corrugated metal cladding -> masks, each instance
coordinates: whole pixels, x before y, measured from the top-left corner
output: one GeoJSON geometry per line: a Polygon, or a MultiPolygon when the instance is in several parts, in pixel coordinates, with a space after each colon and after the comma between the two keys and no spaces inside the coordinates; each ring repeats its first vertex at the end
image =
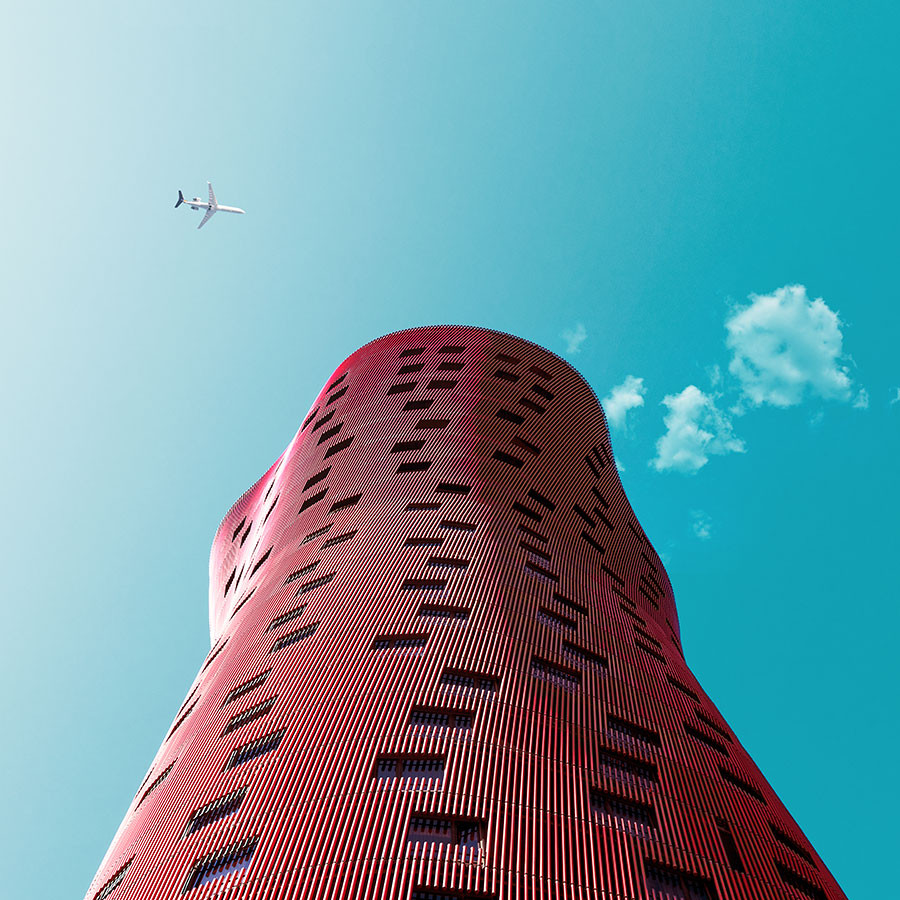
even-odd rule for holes
{"type": "Polygon", "coordinates": [[[335,371],[283,457],[229,512],[216,535],[211,557],[211,648],[87,895],[88,900],[139,898],[420,898],[424,900],[559,898],[734,900],[831,900],[845,896],[693,676],[683,658],[673,593],[662,564],[641,529],[619,482],[602,409],[584,379],[555,355],[515,337],[473,328],[435,327],[396,333],[361,348],[335,371]]]}

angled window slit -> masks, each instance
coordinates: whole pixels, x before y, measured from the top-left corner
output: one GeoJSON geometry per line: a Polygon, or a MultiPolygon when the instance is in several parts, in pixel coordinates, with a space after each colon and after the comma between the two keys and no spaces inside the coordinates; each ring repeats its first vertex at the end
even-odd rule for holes
{"type": "Polygon", "coordinates": [[[471,486],[445,482],[441,482],[435,489],[436,493],[442,493],[458,495],[467,495],[471,490],[471,486]]]}
{"type": "Polygon", "coordinates": [[[674,688],[692,699],[696,702],[700,702],[700,697],[695,691],[678,680],[668,673],[665,678],[674,688]]]}
{"type": "Polygon", "coordinates": [[[299,514],[320,501],[325,497],[328,491],[328,487],[327,486],[319,492],[306,498],[302,504],[298,513],[299,514]]]}
{"type": "Polygon", "coordinates": [[[440,348],[438,352],[442,354],[458,354],[464,352],[465,348],[463,346],[455,345],[445,345],[440,348]]]}
{"type": "Polygon", "coordinates": [[[299,544],[303,545],[326,533],[333,527],[333,523],[330,524],[315,530],[306,536],[299,544]]]}
{"type": "Polygon", "coordinates": [[[530,453],[536,456],[540,454],[540,449],[534,445],[520,437],[516,436],[512,440],[513,445],[530,453]]]}
{"type": "Polygon", "coordinates": [[[774,824],[769,822],[769,828],[776,840],[810,864],[813,868],[817,868],[812,855],[809,851],[791,837],[783,830],[774,824]]]}
{"type": "Polygon", "coordinates": [[[166,738],[167,741],[178,729],[181,725],[189,716],[199,701],[200,697],[198,696],[180,716],[170,730],[166,738]]]}
{"type": "Polygon", "coordinates": [[[536,531],[521,523],[517,525],[517,529],[520,533],[525,534],[534,539],[544,544],[549,543],[548,538],[536,531]]]}
{"type": "MultiPolygon", "coordinates": [[[[412,816],[410,821],[407,839],[409,844],[441,844],[466,849],[477,850],[484,836],[485,829],[482,820],[455,819],[441,818],[427,816],[412,816]]],[[[419,895],[429,898],[428,892],[423,892],[419,895]]]]}
{"type": "Polygon", "coordinates": [[[227,694],[220,708],[225,706],[238,699],[248,694],[258,687],[265,683],[273,669],[269,668],[254,676],[235,688],[227,694]]]}
{"type": "Polygon", "coordinates": [[[646,627],[647,623],[637,612],[633,611],[630,607],[623,603],[620,603],[620,608],[632,619],[641,626],[646,627]]]}
{"type": "Polygon", "coordinates": [[[349,447],[352,443],[355,436],[351,436],[334,444],[327,449],[324,454],[323,459],[327,459],[349,447]]]}
{"type": "Polygon", "coordinates": [[[277,698],[274,696],[232,716],[225,726],[221,736],[224,736],[268,714],[274,706],[277,698]]]}
{"type": "Polygon", "coordinates": [[[533,656],[531,666],[531,673],[534,677],[551,683],[567,690],[578,690],[581,686],[582,681],[580,672],[567,669],[548,660],[533,656]]]}
{"type": "Polygon", "coordinates": [[[744,867],[732,832],[728,822],[720,818],[716,818],[716,824],[723,850],[729,865],[732,869],[738,872],[745,872],[744,867]]]}
{"type": "Polygon", "coordinates": [[[512,422],[518,425],[523,424],[525,420],[524,417],[502,408],[496,412],[496,417],[512,422]]]}
{"type": "Polygon", "coordinates": [[[581,667],[591,667],[599,670],[605,673],[608,669],[608,663],[605,657],[567,641],[562,641],[562,654],[577,665],[581,667]]]}
{"type": "Polygon", "coordinates": [[[100,889],[94,896],[93,900],[106,900],[123,881],[128,870],[134,859],[133,855],[125,864],[121,866],[105,884],[100,889]]]}
{"type": "Polygon", "coordinates": [[[464,366],[464,362],[444,360],[438,367],[438,371],[460,371],[464,366]]]}
{"type": "Polygon", "coordinates": [[[457,384],[457,380],[447,379],[434,379],[428,384],[427,389],[434,390],[453,389],[457,384]]]}
{"type": "Polygon", "coordinates": [[[189,819],[182,837],[186,837],[200,830],[206,826],[236,813],[247,794],[248,788],[246,786],[220,797],[196,810],[189,819]]]}
{"type": "Polygon", "coordinates": [[[494,377],[505,381],[513,383],[518,381],[520,377],[519,375],[499,368],[494,374],[494,377]]]}
{"type": "Polygon", "coordinates": [[[599,764],[601,772],[609,778],[623,784],[636,786],[646,790],[654,790],[658,784],[659,778],[657,767],[650,763],[607,749],[601,749],[599,756],[599,764]]]}
{"type": "Polygon", "coordinates": [[[443,519],[440,523],[440,527],[448,529],[466,532],[474,532],[477,528],[476,524],[448,519],[443,519]]]}
{"type": "Polygon", "coordinates": [[[417,382],[411,381],[413,382],[404,382],[393,385],[387,390],[388,395],[407,393],[415,389],[417,382]]]}
{"type": "Polygon", "coordinates": [[[301,432],[305,430],[306,428],[315,417],[318,412],[319,407],[315,407],[312,411],[304,421],[301,427],[301,432]]]}
{"type": "Polygon", "coordinates": [[[408,504],[405,508],[406,511],[434,511],[441,508],[441,502],[413,502],[408,504]]]}
{"type": "Polygon", "coordinates": [[[423,650],[427,643],[429,635],[424,633],[381,635],[372,640],[371,650],[380,651],[384,650],[411,651],[417,654],[423,650]]]}
{"type": "Polygon", "coordinates": [[[400,376],[417,372],[424,368],[424,363],[414,363],[405,365],[400,368],[397,374],[400,376]]]}
{"type": "Polygon", "coordinates": [[[258,836],[250,839],[245,839],[226,848],[208,855],[196,861],[193,866],[182,889],[183,894],[194,888],[204,885],[221,878],[244,871],[248,869],[259,840],[258,836]]]}
{"type": "Polygon", "coordinates": [[[271,514],[273,512],[278,500],[278,495],[275,499],[265,514],[263,519],[261,525],[264,525],[271,514]]]}
{"type": "Polygon", "coordinates": [[[552,377],[552,375],[541,368],[535,365],[529,368],[530,372],[545,380],[550,380],[552,377]]]}
{"type": "Polygon", "coordinates": [[[148,797],[158,788],[171,772],[174,767],[177,760],[168,765],[159,776],[157,776],[145,790],[135,807],[135,809],[139,808],[148,797]]]}
{"type": "Polygon", "coordinates": [[[425,350],[424,346],[417,348],[409,348],[402,351],[399,355],[400,358],[404,358],[421,355],[425,350]]]}
{"type": "Polygon", "coordinates": [[[601,823],[622,831],[644,837],[655,837],[658,826],[657,819],[652,805],[638,802],[597,788],[592,788],[589,794],[591,811],[598,817],[601,823]]]}
{"type": "Polygon", "coordinates": [[[499,680],[493,676],[469,670],[451,669],[444,669],[440,681],[441,686],[474,689],[492,693],[496,692],[499,687],[499,680]]]}
{"type": "Polygon", "coordinates": [[[227,771],[275,750],[279,745],[287,730],[283,728],[239,746],[233,750],[225,764],[223,771],[227,771]]]}
{"type": "Polygon", "coordinates": [[[233,618],[238,612],[251,598],[254,595],[256,588],[254,587],[235,605],[229,617],[229,618],[233,618]]]}
{"type": "Polygon", "coordinates": [[[413,578],[408,578],[401,584],[401,590],[443,590],[449,582],[445,579],[413,578]]]}
{"type": "Polygon", "coordinates": [[[468,608],[446,605],[425,603],[420,606],[416,616],[425,618],[429,618],[458,621],[464,621],[469,618],[470,612],[468,608]]]}
{"type": "Polygon", "coordinates": [[[663,665],[667,665],[667,660],[665,656],[654,648],[644,642],[638,638],[639,639],[635,639],[635,644],[641,651],[654,658],[663,665]]]}
{"type": "Polygon", "coordinates": [[[444,757],[432,757],[401,754],[379,757],[376,761],[373,777],[380,781],[409,780],[421,780],[441,782],[443,780],[445,763],[444,757]]]}
{"type": "Polygon", "coordinates": [[[352,530],[326,540],[322,544],[320,549],[324,550],[330,547],[341,544],[350,540],[357,534],[357,530],[352,530]]]}
{"type": "Polygon", "coordinates": [[[792,870],[777,860],[774,861],[775,866],[782,880],[786,884],[813,900],[829,900],[826,892],[820,887],[792,870]]]}
{"type": "Polygon", "coordinates": [[[316,421],[312,428],[312,432],[316,431],[321,427],[326,424],[332,419],[335,414],[335,410],[330,410],[327,414],[323,415],[320,419],[316,421]]]}
{"type": "Polygon", "coordinates": [[[447,427],[450,421],[449,419],[422,419],[415,426],[417,430],[423,430],[427,429],[434,430],[441,430],[447,427]]]}
{"type": "Polygon", "coordinates": [[[601,555],[605,553],[605,548],[601,545],[585,531],[582,531],[581,537],[591,546],[601,554],[601,555]]]}
{"type": "Polygon", "coordinates": [[[727,747],[719,741],[707,735],[690,724],[685,722],[683,725],[684,730],[689,736],[726,757],[729,755],[727,747]]]}
{"type": "Polygon", "coordinates": [[[559,576],[542,566],[530,561],[525,561],[525,569],[527,574],[535,575],[553,582],[558,583],[559,581],[559,576]]]}
{"type": "Polygon", "coordinates": [[[315,569],[319,564],[321,560],[317,560],[290,574],[285,580],[283,584],[287,585],[298,580],[315,569]]]}
{"type": "Polygon", "coordinates": [[[535,383],[530,390],[549,402],[554,399],[554,395],[549,392],[539,385],[535,383]]]}
{"type": "Polygon", "coordinates": [[[406,411],[422,410],[427,409],[434,403],[434,398],[427,398],[425,399],[408,401],[403,408],[406,411]]]}
{"type": "Polygon", "coordinates": [[[457,569],[463,569],[467,568],[469,564],[469,560],[460,558],[437,556],[432,555],[428,560],[427,566],[457,569]]]}
{"type": "Polygon", "coordinates": [[[694,711],[697,718],[713,731],[730,743],[733,743],[733,739],[727,730],[716,722],[701,709],[695,709],[694,711]]]}
{"type": "Polygon", "coordinates": [[[573,507],[574,511],[592,528],[596,527],[596,522],[590,517],[588,513],[583,510],[578,504],[574,504],[573,507]]]}
{"type": "Polygon", "coordinates": [[[335,577],[336,573],[333,572],[301,585],[295,591],[294,596],[298,597],[327,584],[335,577]]]}
{"type": "Polygon", "coordinates": [[[415,451],[422,449],[425,444],[424,438],[419,440],[411,441],[397,442],[391,450],[391,453],[415,451]]]}
{"type": "Polygon", "coordinates": [[[345,394],[347,390],[347,387],[343,387],[330,396],[326,402],[326,406],[332,404],[345,394]]]}
{"type": "Polygon", "coordinates": [[[625,720],[610,713],[607,717],[607,734],[627,745],[641,744],[658,748],[662,746],[660,738],[658,733],[650,729],[625,720]]]}
{"type": "Polygon", "coordinates": [[[766,801],[764,796],[760,790],[723,766],[719,766],[719,771],[724,780],[745,793],[753,797],[761,803],[765,805],[766,801]]]}
{"type": "Polygon", "coordinates": [[[247,520],[245,515],[241,521],[233,532],[232,541],[236,540],[237,537],[240,533],[243,527],[247,520]]]}
{"type": "Polygon", "coordinates": [[[330,465],[309,478],[306,482],[303,488],[304,492],[326,478],[330,471],[330,465]]]}
{"type": "Polygon", "coordinates": [[[470,730],[473,726],[474,716],[472,712],[440,707],[416,707],[411,711],[408,723],[409,727],[416,726],[447,728],[462,730],[470,730]]]}
{"type": "Polygon", "coordinates": [[[556,509],[556,504],[533,489],[530,489],[527,496],[532,500],[543,506],[552,512],[556,509]]]}
{"type": "Polygon", "coordinates": [[[427,470],[432,465],[431,461],[413,461],[402,463],[398,466],[396,474],[401,474],[413,472],[422,472],[427,470]]]}
{"type": "Polygon", "coordinates": [[[361,498],[362,494],[356,494],[335,502],[331,508],[331,512],[333,512],[356,505],[361,498]]]}
{"type": "Polygon", "coordinates": [[[329,384],[326,389],[326,393],[329,393],[336,387],[346,379],[348,373],[346,372],[344,373],[329,384]]]}
{"type": "Polygon", "coordinates": [[[227,595],[228,591],[235,579],[237,571],[236,565],[226,582],[223,593],[223,596],[227,595]]]}
{"type": "Polygon", "coordinates": [[[272,620],[266,630],[268,632],[276,629],[300,617],[308,605],[304,603],[276,617],[272,620]]]}
{"type": "Polygon", "coordinates": [[[582,615],[587,614],[587,608],[583,605],[563,595],[558,592],[554,592],[552,596],[553,600],[571,611],[582,615]]]}
{"type": "Polygon", "coordinates": [[[645,864],[646,882],[650,900],[718,900],[718,895],[711,881],[702,877],[647,860],[645,864]]]}
{"type": "Polygon", "coordinates": [[[269,654],[274,653],[286,647],[310,637],[317,630],[319,622],[308,624],[283,635],[273,642],[269,650],[269,654]]]}
{"type": "Polygon", "coordinates": [[[595,485],[590,488],[592,492],[595,496],[604,509],[609,509],[609,503],[595,485]]]}
{"type": "Polygon", "coordinates": [[[444,539],[440,537],[410,537],[405,542],[404,546],[413,547],[428,547],[439,546],[442,544],[444,539]]]}
{"type": "Polygon", "coordinates": [[[493,458],[516,468],[521,468],[523,464],[523,460],[506,453],[500,450],[496,450],[493,455],[493,458]]]}
{"type": "Polygon", "coordinates": [[[252,578],[260,568],[268,559],[275,546],[270,547],[256,563],[253,567],[249,575],[250,578],[252,578]]]}
{"type": "Polygon", "coordinates": [[[567,617],[554,612],[541,605],[536,614],[536,619],[541,623],[557,630],[575,631],[577,628],[577,623],[567,617]]]}
{"type": "Polygon", "coordinates": [[[519,359],[508,355],[503,353],[499,353],[494,357],[498,360],[513,365],[517,365],[521,362],[519,359]]]}
{"type": "Polygon", "coordinates": [[[541,522],[542,518],[542,514],[523,505],[517,502],[513,502],[512,509],[520,513],[537,522],[541,522]]]}
{"type": "Polygon", "coordinates": [[[520,405],[539,414],[543,414],[546,410],[544,407],[526,397],[525,396],[518,401],[520,405]]]}
{"type": "Polygon", "coordinates": [[[518,546],[527,552],[532,554],[549,563],[553,561],[549,554],[533,545],[521,539],[518,546]]]}

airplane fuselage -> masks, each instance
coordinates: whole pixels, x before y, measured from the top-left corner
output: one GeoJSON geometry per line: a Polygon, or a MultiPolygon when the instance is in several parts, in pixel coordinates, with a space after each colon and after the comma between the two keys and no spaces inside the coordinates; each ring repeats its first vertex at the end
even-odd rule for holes
{"type": "MultiPolygon", "coordinates": [[[[185,200],[183,205],[187,205],[194,209],[203,209],[207,210],[211,208],[211,204],[198,198],[194,198],[193,200],[185,200]]],[[[244,210],[239,208],[221,205],[216,205],[215,207],[216,211],[220,211],[239,214],[245,214],[244,210]]]]}
{"type": "Polygon", "coordinates": [[[202,209],[206,211],[204,216],[197,229],[202,228],[216,212],[221,211],[238,214],[244,214],[244,210],[236,207],[224,206],[218,204],[212,185],[208,181],[209,197],[208,201],[204,201],[197,197],[190,200],[185,199],[181,190],[178,191],[178,199],[175,205],[176,210],[180,205],[187,205],[193,209],[197,210],[202,209]]]}

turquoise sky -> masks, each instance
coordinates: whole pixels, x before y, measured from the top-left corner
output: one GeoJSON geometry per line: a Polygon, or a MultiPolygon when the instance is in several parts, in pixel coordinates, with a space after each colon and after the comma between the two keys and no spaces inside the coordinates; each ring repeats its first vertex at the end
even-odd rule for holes
{"type": "Polygon", "coordinates": [[[0,232],[3,609],[0,876],[5,897],[81,897],[208,649],[207,560],[213,533],[229,505],[280,455],[330,371],[356,347],[390,330],[444,321],[512,331],[568,357],[619,417],[612,441],[631,503],[667,565],[678,601],[688,662],[852,900],[883,896],[897,844],[898,432],[900,421],[898,348],[898,5],[886,2],[629,2],[108,3],[11,3],[0,32],[2,222],[0,232]],[[199,212],[173,208],[177,189],[201,195],[209,178],[221,202],[246,208],[246,217],[217,216],[198,233],[199,212]]]}

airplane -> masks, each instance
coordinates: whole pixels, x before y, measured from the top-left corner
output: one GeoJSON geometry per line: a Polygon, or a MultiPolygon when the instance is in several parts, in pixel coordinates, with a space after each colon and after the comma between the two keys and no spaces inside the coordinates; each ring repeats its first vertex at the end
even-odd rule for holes
{"type": "Polygon", "coordinates": [[[194,209],[205,209],[206,213],[198,226],[198,229],[203,227],[210,218],[218,211],[240,214],[245,214],[244,210],[239,208],[226,206],[218,204],[211,183],[207,182],[209,190],[209,201],[205,202],[196,197],[191,200],[186,200],[181,190],[178,191],[178,199],[175,205],[176,209],[184,203],[194,209]]]}

